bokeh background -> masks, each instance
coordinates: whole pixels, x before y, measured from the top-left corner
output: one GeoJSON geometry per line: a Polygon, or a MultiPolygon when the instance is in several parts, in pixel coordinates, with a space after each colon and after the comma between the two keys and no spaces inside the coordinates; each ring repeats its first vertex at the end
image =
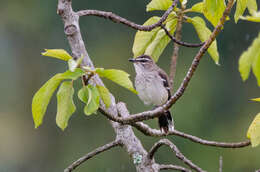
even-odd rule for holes
{"type": "MultiPolygon", "coordinates": [[[[55,124],[56,105],[56,97],[54,96],[48,108],[43,124],[38,129],[34,129],[31,112],[31,102],[33,94],[55,73],[66,71],[67,65],[59,60],[44,57],[40,55],[44,48],[63,48],[70,52],[69,46],[63,32],[63,24],[56,12],[57,1],[49,0],[14,0],[1,2],[0,11],[0,172],[60,172],[72,162],[95,148],[113,140],[115,135],[107,119],[99,113],[88,117],[83,114],[83,105],[75,96],[74,100],[78,104],[77,111],[72,117],[66,130],[62,132],[55,124]]],[[[215,65],[207,53],[203,58],[185,94],[171,110],[174,115],[176,128],[181,131],[210,140],[225,141],[242,141],[246,139],[246,132],[250,123],[260,110],[260,103],[248,101],[251,98],[260,97],[260,89],[257,85],[254,76],[250,76],[249,80],[243,83],[238,72],[238,63],[239,55],[249,46],[260,30],[260,25],[248,22],[240,21],[236,25],[232,18],[225,26],[225,30],[217,37],[220,56],[220,66],[215,65]]],[[[130,73],[133,80],[134,69],[127,59],[133,56],[131,51],[135,30],[97,17],[85,17],[80,20],[82,34],[86,43],[87,49],[95,65],[99,67],[121,69],[130,73]]],[[[210,171],[218,171],[219,156],[223,156],[223,165],[224,171],[235,172],[249,172],[260,168],[260,146],[256,148],[226,149],[203,146],[175,136],[166,137],[173,141],[186,156],[204,169],[210,171]]],[[[157,12],[145,13],[145,6],[148,1],[133,0],[129,1],[112,0],[112,1],[74,0],[73,7],[77,10],[84,8],[111,11],[133,21],[142,24],[149,16],[161,14],[157,12]]],[[[135,171],[132,160],[124,150],[119,148],[115,148],[90,160],[74,171],[81,172],[103,172],[122,171],[126,172],[135,171]]],[[[117,101],[125,101],[132,114],[152,108],[144,106],[137,96],[111,82],[105,81],[106,85],[115,96],[117,101]]],[[[178,63],[175,89],[179,86],[198,49],[182,48],[181,47],[178,63]]],[[[156,160],[165,164],[169,163],[182,164],[168,148],[161,148],[156,155],[156,160]]],[[[173,45],[171,42],[157,63],[168,72],[173,45]]],[[[199,42],[194,29],[188,24],[184,24],[183,31],[183,40],[190,42],[199,42]]],[[[147,137],[135,130],[136,135],[140,138],[145,148],[149,149],[158,138],[147,137]]],[[[157,120],[152,120],[148,122],[152,127],[157,127],[157,120]]]]}

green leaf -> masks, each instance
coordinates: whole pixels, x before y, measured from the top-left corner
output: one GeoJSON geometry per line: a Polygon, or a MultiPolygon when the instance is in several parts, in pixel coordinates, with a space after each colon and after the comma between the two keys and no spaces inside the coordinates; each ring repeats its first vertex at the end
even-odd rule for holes
{"type": "MultiPolygon", "coordinates": [[[[258,86],[260,86],[260,49],[258,49],[258,56],[256,53],[255,60],[253,62],[252,66],[253,72],[257,80],[258,86]]],[[[259,46],[258,48],[260,48],[259,46]]]]}
{"type": "MultiPolygon", "coordinates": [[[[144,54],[149,55],[152,57],[155,62],[158,61],[159,58],[163,51],[166,47],[170,41],[170,38],[168,37],[163,29],[160,29],[157,33],[154,39],[146,49],[144,54]]],[[[173,34],[176,28],[177,20],[178,19],[174,19],[166,23],[166,27],[168,31],[172,34],[173,34]]]]}
{"type": "Polygon", "coordinates": [[[78,96],[81,101],[85,103],[87,103],[89,99],[89,91],[87,86],[83,86],[78,92],[78,96]]]}
{"type": "Polygon", "coordinates": [[[106,87],[98,85],[96,86],[98,90],[102,100],[108,109],[109,105],[110,107],[111,102],[110,93],[109,91],[106,87]]]}
{"type": "Polygon", "coordinates": [[[71,115],[75,112],[76,108],[76,107],[73,101],[74,87],[73,89],[72,81],[66,81],[62,83],[57,93],[57,109],[56,122],[59,127],[63,130],[67,127],[69,119],[70,119],[71,115]]]}
{"type": "Polygon", "coordinates": [[[52,57],[66,61],[70,60],[68,59],[72,59],[72,58],[69,53],[68,54],[65,50],[61,49],[45,49],[45,52],[41,53],[43,56],[47,56],[52,57]]]}
{"type": "Polygon", "coordinates": [[[250,100],[260,102],[260,98],[252,98],[254,99],[250,99],[250,100]]]}
{"type": "Polygon", "coordinates": [[[199,2],[199,3],[194,4],[191,9],[191,12],[194,12],[203,13],[204,5],[204,3],[203,2],[199,2]]]}
{"type": "MultiPolygon", "coordinates": [[[[132,51],[134,55],[134,57],[137,57],[143,54],[144,54],[145,50],[147,47],[152,41],[156,35],[156,34],[160,28],[156,27],[158,28],[156,28],[149,32],[143,31],[137,31],[137,33],[136,33],[133,46],[132,51]]],[[[144,26],[149,25],[156,23],[160,20],[160,17],[157,17],[155,16],[150,18],[143,24],[144,26]]]]}
{"type": "Polygon", "coordinates": [[[247,6],[247,1],[249,0],[237,0],[236,9],[234,17],[236,24],[238,20],[241,16],[242,16],[247,6]]]}
{"type": "Polygon", "coordinates": [[[87,103],[85,107],[84,108],[84,112],[86,115],[90,115],[94,113],[98,110],[99,106],[100,96],[98,90],[95,86],[89,85],[87,86],[89,94],[89,98],[87,103]]]}
{"type": "Polygon", "coordinates": [[[122,86],[123,87],[124,87],[137,94],[136,90],[135,90],[131,81],[129,78],[129,74],[121,70],[111,69],[96,69],[96,73],[101,77],[104,77],[122,86]]]}
{"type": "Polygon", "coordinates": [[[204,0],[204,16],[214,25],[212,26],[216,26],[218,23],[223,14],[224,11],[226,7],[225,0],[204,0]]]}
{"type": "Polygon", "coordinates": [[[47,107],[52,96],[54,92],[57,88],[63,79],[70,79],[74,80],[83,75],[84,75],[85,72],[84,71],[80,69],[76,69],[75,72],[67,71],[66,72],[57,74],[54,76],[43,85],[35,94],[32,101],[32,113],[35,126],[35,128],[42,124],[43,117],[44,117],[47,107]]]}
{"type": "Polygon", "coordinates": [[[251,67],[253,67],[253,69],[254,73],[258,80],[258,86],[259,84],[259,80],[260,78],[259,73],[259,69],[256,69],[256,67],[259,67],[260,49],[259,50],[260,44],[260,32],[258,36],[258,37],[254,40],[252,44],[247,50],[243,52],[239,59],[239,71],[241,76],[244,82],[247,78],[248,78],[250,73],[251,67]]]}
{"type": "Polygon", "coordinates": [[[256,0],[248,0],[247,3],[247,7],[249,11],[250,14],[253,15],[254,15],[254,14],[257,10],[257,4],[256,0]]]}
{"type": "Polygon", "coordinates": [[[62,74],[56,74],[56,75],[46,82],[36,93],[33,98],[32,103],[32,111],[34,123],[36,128],[41,124],[46,111],[47,107],[52,96],[54,92],[59,85],[62,80],[61,77],[62,74]]]}
{"type": "Polygon", "coordinates": [[[173,1],[171,0],[152,0],[148,5],[147,4],[146,11],[161,10],[166,10],[172,5],[173,1]]]}
{"type": "Polygon", "coordinates": [[[254,147],[255,147],[259,145],[260,143],[260,113],[258,113],[256,117],[254,119],[252,123],[251,123],[247,132],[247,136],[250,140],[253,148],[254,147]]]}
{"type": "MultiPolygon", "coordinates": [[[[199,37],[202,42],[207,41],[211,34],[211,32],[207,27],[204,20],[202,18],[198,17],[193,17],[195,18],[190,18],[189,17],[188,22],[191,22],[195,28],[197,33],[199,37]]],[[[217,64],[219,64],[219,54],[217,48],[217,43],[215,39],[208,49],[208,52],[212,58],[215,62],[217,64]]]]}

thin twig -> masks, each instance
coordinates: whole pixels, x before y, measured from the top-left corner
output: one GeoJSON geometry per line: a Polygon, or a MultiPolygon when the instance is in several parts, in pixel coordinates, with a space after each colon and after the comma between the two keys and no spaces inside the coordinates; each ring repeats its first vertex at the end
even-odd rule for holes
{"type": "Polygon", "coordinates": [[[108,12],[96,10],[82,10],[77,12],[78,16],[93,16],[102,17],[106,19],[109,19],[116,23],[120,23],[128,26],[134,29],[142,31],[150,31],[155,28],[161,26],[166,19],[167,19],[168,15],[172,12],[178,1],[179,0],[174,0],[172,4],[165,12],[158,22],[151,25],[144,26],[142,25],[137,24],[126,19],[111,12],[108,12]]]}
{"type": "Polygon", "coordinates": [[[169,146],[172,150],[173,151],[175,152],[177,158],[184,162],[187,165],[192,169],[193,169],[198,172],[204,172],[204,170],[203,170],[199,167],[193,163],[183,155],[177,147],[177,146],[167,139],[162,139],[160,140],[154,144],[152,148],[150,150],[147,156],[151,159],[153,159],[153,157],[155,153],[161,146],[165,145],[169,146]]]}
{"type": "Polygon", "coordinates": [[[214,40],[221,30],[232,7],[234,0],[230,0],[227,5],[222,17],[221,18],[218,24],[215,28],[213,32],[203,46],[201,47],[199,51],[194,58],[190,67],[187,73],[178,89],[172,97],[163,105],[158,107],[153,110],[143,112],[131,115],[128,117],[124,117],[126,118],[112,116],[108,113],[107,113],[103,110],[106,116],[111,120],[124,124],[129,124],[140,121],[151,119],[158,117],[167,110],[173,105],[174,105],[179,98],[183,95],[187,87],[197,68],[202,57],[205,53],[214,40]]]}
{"type": "Polygon", "coordinates": [[[117,146],[121,145],[121,142],[119,140],[115,140],[115,141],[109,143],[96,149],[93,151],[85,155],[76,161],[74,162],[68,167],[63,171],[66,172],[70,172],[77,168],[80,165],[84,162],[93,157],[96,155],[97,155],[110,149],[117,146]]]}
{"type": "Polygon", "coordinates": [[[181,166],[174,165],[170,164],[164,165],[166,164],[160,164],[159,167],[160,170],[178,170],[184,172],[190,172],[192,171],[181,166]]]}
{"type": "MultiPolygon", "coordinates": [[[[249,140],[241,142],[230,142],[232,143],[223,142],[211,141],[200,138],[183,132],[176,130],[172,131],[170,131],[167,135],[174,135],[187,139],[191,140],[190,141],[204,145],[216,147],[227,148],[240,148],[249,146],[251,143],[249,140]]],[[[159,130],[153,129],[148,126],[148,125],[141,122],[137,122],[137,123],[130,124],[133,126],[143,133],[144,134],[148,136],[158,137],[167,136],[165,135],[167,134],[163,133],[159,130]]]]}
{"type": "Polygon", "coordinates": [[[222,172],[223,166],[223,161],[222,156],[220,156],[219,161],[219,172],[222,172]]]}
{"type": "MultiPolygon", "coordinates": [[[[177,38],[177,35],[176,38],[172,35],[170,33],[164,25],[160,26],[162,27],[167,35],[172,41],[176,43],[176,45],[179,45],[187,47],[194,48],[200,47],[206,42],[196,43],[188,43],[181,41],[177,38]]],[[[177,34],[177,31],[176,32],[177,34]]]]}
{"type": "Polygon", "coordinates": [[[173,39],[173,37],[163,25],[162,27],[168,36],[169,37],[174,41],[174,47],[173,54],[171,59],[170,70],[169,76],[170,82],[170,87],[173,91],[173,88],[174,84],[173,84],[176,72],[177,61],[179,53],[179,44],[177,42],[181,40],[182,35],[181,35],[183,19],[183,15],[182,11],[184,10],[185,6],[182,6],[181,12],[179,13],[177,25],[175,34],[176,38],[177,39],[173,39]]]}

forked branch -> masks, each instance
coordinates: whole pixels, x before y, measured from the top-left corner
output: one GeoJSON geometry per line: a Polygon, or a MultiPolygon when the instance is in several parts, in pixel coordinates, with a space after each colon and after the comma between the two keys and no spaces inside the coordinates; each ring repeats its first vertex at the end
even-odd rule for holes
{"type": "Polygon", "coordinates": [[[204,170],[203,170],[199,167],[193,163],[183,155],[177,147],[177,146],[167,139],[162,139],[160,140],[154,144],[152,148],[150,150],[148,154],[148,157],[151,159],[153,159],[154,155],[159,148],[164,145],[169,146],[173,152],[175,152],[176,157],[186,164],[187,165],[192,169],[193,169],[198,172],[204,172],[204,170]]]}

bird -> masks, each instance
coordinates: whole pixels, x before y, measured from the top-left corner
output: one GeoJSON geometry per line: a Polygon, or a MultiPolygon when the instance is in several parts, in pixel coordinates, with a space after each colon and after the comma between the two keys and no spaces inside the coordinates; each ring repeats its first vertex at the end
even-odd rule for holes
{"type": "MultiPolygon", "coordinates": [[[[135,58],[132,58],[128,60],[133,63],[135,70],[136,74],[135,81],[135,87],[138,93],[138,97],[147,105],[151,105],[155,106],[155,108],[164,104],[170,99],[171,95],[171,93],[169,83],[169,78],[165,71],[160,68],[153,60],[149,55],[142,55],[135,58]]],[[[160,117],[159,115],[158,122],[161,132],[169,133],[167,132],[174,130],[174,126],[173,121],[171,114],[169,110],[165,110],[163,114],[160,117]]]]}

